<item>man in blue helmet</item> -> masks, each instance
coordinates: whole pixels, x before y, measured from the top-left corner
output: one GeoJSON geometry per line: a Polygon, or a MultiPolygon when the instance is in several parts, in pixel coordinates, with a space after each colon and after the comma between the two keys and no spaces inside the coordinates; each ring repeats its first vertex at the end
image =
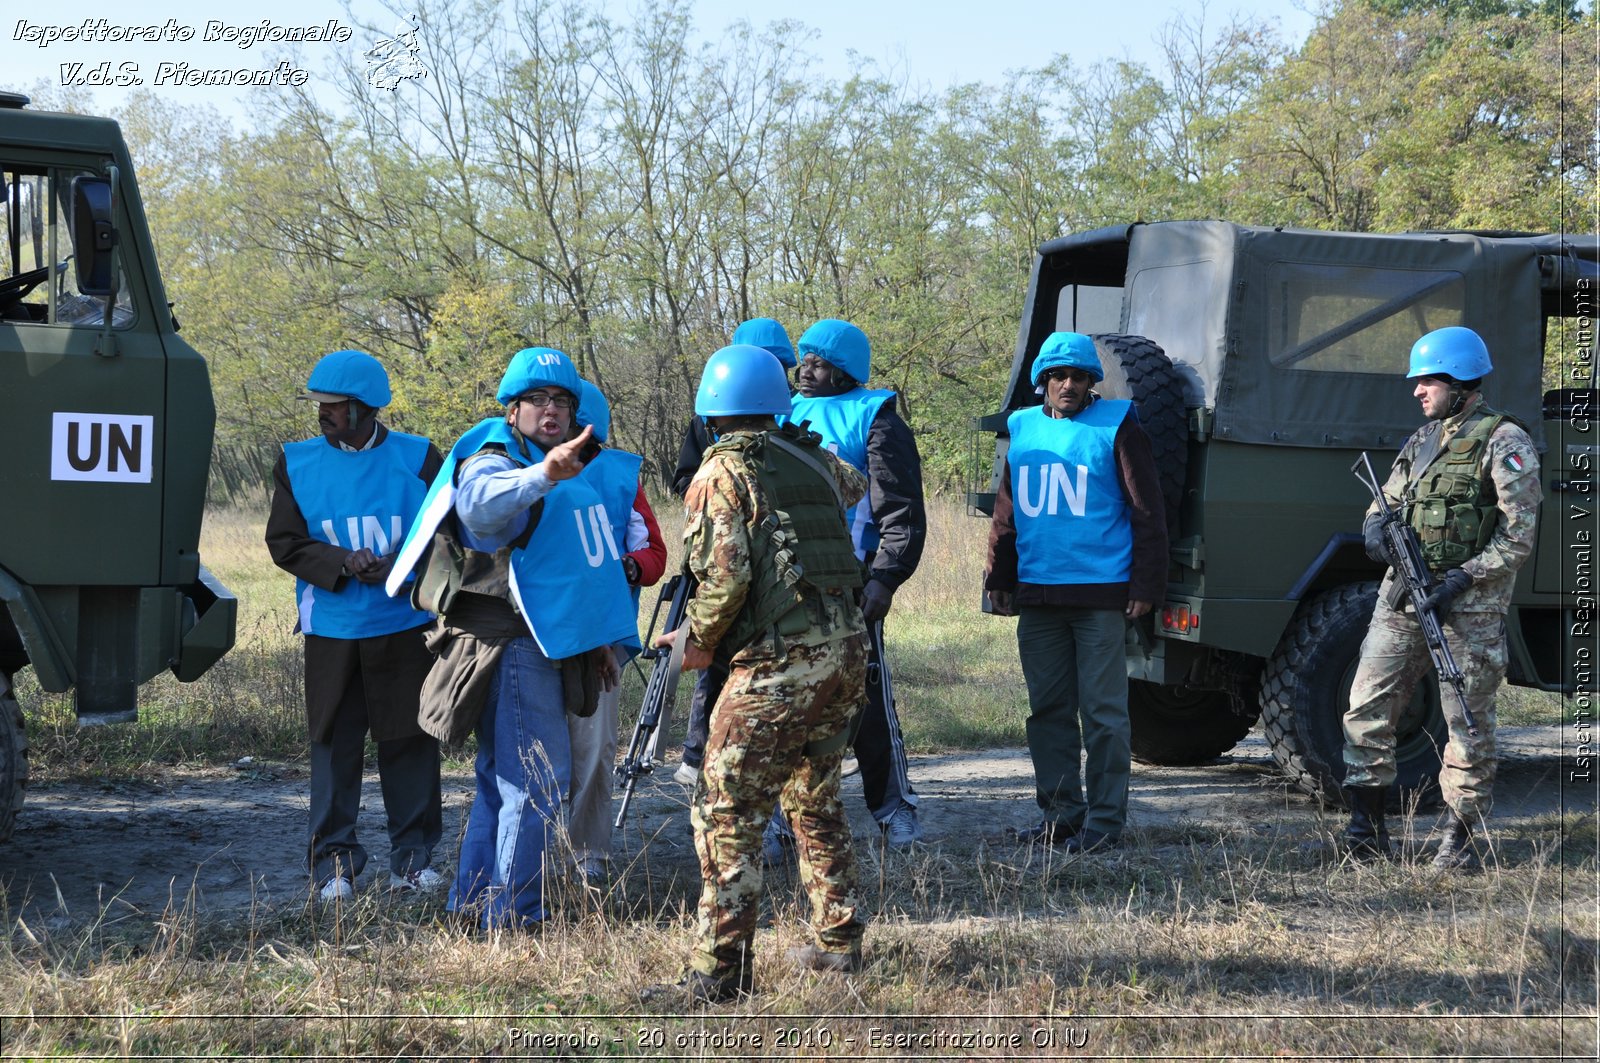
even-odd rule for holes
{"type": "Polygon", "coordinates": [[[871,350],[867,335],[851,322],[825,318],[809,327],[798,342],[799,363],[795,371],[796,389],[789,418],[820,434],[827,447],[867,477],[867,495],[847,514],[855,549],[868,570],[860,604],[873,639],[866,704],[852,745],[859,761],[865,801],[890,844],[904,846],[922,839],[917,812],[918,798],[909,779],[907,758],[896,708],[879,676],[885,667],[882,629],[896,592],[915,572],[923,551],[927,528],[919,453],[912,430],[897,411],[895,392],[865,387],[870,376],[871,350]]]}
{"type": "Polygon", "coordinates": [[[275,564],[296,577],[299,629],[305,637],[305,693],[310,735],[311,780],[308,859],[313,881],[324,901],[348,900],[368,858],[356,832],[367,733],[373,737],[389,833],[391,884],[396,889],[432,891],[443,881],[428,865],[442,832],[438,743],[418,727],[418,696],[433,659],[422,639],[430,615],[383,594],[383,584],[412,517],[442,460],[428,439],[389,430],[376,416],[392,399],[387,374],[375,357],[349,349],[324,356],[311,372],[303,399],[317,403],[321,437],[285,445],[273,471],[274,493],[264,538],[275,564]]]}
{"type": "Polygon", "coordinates": [[[1010,444],[992,515],[984,584],[995,612],[1019,617],[1016,636],[1031,709],[1026,728],[1043,822],[1016,837],[1082,853],[1117,846],[1125,825],[1131,759],[1124,644],[1126,622],[1147,614],[1165,592],[1168,543],[1162,495],[1149,440],[1130,401],[1101,399],[1091,388],[1104,377],[1093,341],[1083,333],[1059,332],[1047,337],[1033,363],[1031,379],[1044,404],[1015,411],[1008,420],[1010,444]],[[1080,768],[1081,752],[1087,751],[1086,770],[1080,768]]]}
{"type": "MultiPolygon", "coordinates": [[[[589,885],[602,883],[610,857],[612,823],[612,786],[618,741],[620,684],[600,694],[596,713],[586,717],[568,714],[568,729],[572,752],[572,774],[568,806],[567,829],[576,870],[589,885]]],[[[656,585],[664,571],[667,558],[666,544],[640,482],[641,456],[607,444],[585,464],[582,474],[600,497],[610,524],[603,530],[620,554],[619,560],[632,593],[629,618],[636,619],[640,588],[656,585]]],[[[586,379],[579,379],[580,395],[575,420],[575,431],[592,428],[594,442],[608,444],[611,430],[610,404],[598,387],[586,379]]],[[[632,645],[618,642],[611,647],[619,668],[637,652],[637,638],[632,645]]]]}
{"type": "Polygon", "coordinates": [[[420,560],[428,543],[463,558],[458,583],[440,609],[444,635],[435,672],[452,662],[454,643],[468,640],[493,648],[492,671],[477,719],[476,796],[469,816],[447,907],[461,919],[484,929],[535,927],[547,917],[544,877],[563,799],[570,787],[571,756],[566,714],[592,715],[602,688],[614,684],[617,672],[610,645],[639,641],[620,549],[610,535],[604,501],[581,474],[595,433],[591,425],[574,436],[571,430],[580,387],[577,371],[562,351],[535,347],[513,355],[496,394],[506,411],[482,421],[456,442],[424,500],[412,534],[402,548],[387,588],[397,594],[399,578],[420,560]]]}
{"type": "Polygon", "coordinates": [[[816,436],[775,420],[790,409],[784,368],[767,352],[751,345],[732,345],[708,358],[694,407],[717,437],[689,488],[684,536],[686,566],[699,583],[682,632],[663,635],[657,643],[682,649],[684,668],[703,669],[720,658],[730,673],[715,708],[691,813],[703,880],[691,968],[678,984],[652,987],[645,999],[678,1007],[725,1001],[753,990],[753,942],[762,901],[761,833],[780,796],[796,832],[800,877],[811,897],[813,942],[785,954],[794,966],[830,973],[859,970],[863,929],[849,826],[838,793],[848,721],[860,704],[869,642],[855,597],[862,578],[841,513],[863,494],[863,477],[821,447],[816,436]]]}
{"type": "MultiPolygon", "coordinates": [[[[1490,812],[1495,765],[1494,695],[1508,666],[1505,619],[1515,575],[1533,550],[1537,512],[1542,497],[1537,454],[1522,425],[1484,403],[1479,385],[1493,369],[1486,345],[1473,329],[1453,325],[1426,333],[1412,347],[1408,375],[1427,422],[1401,447],[1382,491],[1416,533],[1435,584],[1422,605],[1436,610],[1454,657],[1466,677],[1466,699],[1480,734],[1471,737],[1454,698],[1442,699],[1450,735],[1438,781],[1449,812],[1433,865],[1449,871],[1479,866],[1472,836],[1490,812]]],[[[1384,816],[1386,793],[1396,779],[1395,722],[1432,666],[1412,603],[1405,599],[1382,536],[1377,501],[1372,502],[1364,524],[1365,549],[1374,560],[1388,567],[1361,654],[1344,720],[1346,788],[1352,814],[1344,836],[1348,851],[1360,858],[1391,856],[1384,816]]]]}
{"type": "MultiPolygon", "coordinates": [[[[700,767],[709,726],[709,715],[727,675],[718,663],[714,663],[700,674],[690,702],[682,761],[674,777],[684,785],[692,785],[700,767]]],[[[742,323],[734,330],[729,344],[753,345],[768,351],[787,369],[795,368],[796,359],[792,343],[782,324],[773,318],[753,318],[742,323]]],[[[671,488],[681,499],[701,464],[705,450],[713,443],[703,418],[696,416],[690,419],[671,488]]],[[[775,859],[783,854],[776,831],[771,852],[775,859]]]]}

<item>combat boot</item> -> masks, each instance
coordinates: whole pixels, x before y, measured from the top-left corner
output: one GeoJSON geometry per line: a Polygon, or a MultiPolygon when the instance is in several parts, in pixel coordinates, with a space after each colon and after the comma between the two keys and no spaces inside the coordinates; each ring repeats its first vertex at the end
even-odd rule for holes
{"type": "Polygon", "coordinates": [[[1435,869],[1467,871],[1476,870],[1480,865],[1480,860],[1473,844],[1470,824],[1452,810],[1448,815],[1448,822],[1445,827],[1445,833],[1432,862],[1435,869]]]}
{"type": "Polygon", "coordinates": [[[1386,787],[1376,786],[1350,787],[1344,788],[1350,808],[1350,819],[1344,833],[1344,845],[1347,853],[1360,860],[1389,859],[1393,854],[1385,821],[1386,787]]]}

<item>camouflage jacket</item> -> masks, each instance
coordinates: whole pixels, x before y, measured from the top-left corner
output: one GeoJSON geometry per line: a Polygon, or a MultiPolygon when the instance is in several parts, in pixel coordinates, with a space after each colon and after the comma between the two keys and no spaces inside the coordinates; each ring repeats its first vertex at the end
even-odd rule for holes
{"type": "MultiPolygon", "coordinates": [[[[751,537],[770,508],[758,479],[735,452],[711,454],[695,475],[686,492],[685,560],[699,585],[688,607],[691,642],[704,649],[714,650],[745,604],[752,577],[751,537]]],[[[824,616],[807,634],[795,637],[805,644],[821,643],[866,630],[851,595],[824,596],[824,616]]],[[[865,476],[824,449],[816,455],[829,465],[847,507],[858,501],[866,491],[865,476]]]]}
{"type": "MultiPolygon", "coordinates": [[[[1473,578],[1473,583],[1454,601],[1453,612],[1506,612],[1516,574],[1534,547],[1537,512],[1542,499],[1539,461],[1531,439],[1523,428],[1508,419],[1499,425],[1484,448],[1481,468],[1484,479],[1492,485],[1499,518],[1494,534],[1483,550],[1459,566],[1473,578]]],[[[1392,506],[1400,506],[1409,481],[1413,478],[1413,463],[1424,441],[1435,430],[1442,432],[1439,451],[1480,411],[1481,397],[1473,400],[1463,411],[1441,422],[1438,430],[1427,424],[1410,437],[1399,453],[1382,490],[1392,506]]],[[[1379,592],[1387,601],[1397,577],[1392,569],[1386,574],[1379,592]]],[[[1367,511],[1369,518],[1378,511],[1374,501],[1367,511]]]]}

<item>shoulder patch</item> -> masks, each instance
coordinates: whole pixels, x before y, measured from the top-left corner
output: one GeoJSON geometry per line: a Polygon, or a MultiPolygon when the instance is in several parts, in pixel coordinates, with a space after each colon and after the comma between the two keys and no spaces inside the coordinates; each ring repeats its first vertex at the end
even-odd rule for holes
{"type": "Polygon", "coordinates": [[[1521,472],[1525,468],[1526,464],[1523,458],[1517,453],[1513,452],[1506,455],[1503,461],[1505,466],[1514,472],[1521,472]]]}

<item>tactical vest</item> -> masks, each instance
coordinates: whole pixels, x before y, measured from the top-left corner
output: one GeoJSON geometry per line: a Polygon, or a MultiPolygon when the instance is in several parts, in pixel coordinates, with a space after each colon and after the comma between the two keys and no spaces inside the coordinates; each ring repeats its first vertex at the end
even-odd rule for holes
{"type": "Polygon", "coordinates": [[[705,458],[721,453],[737,454],[762,489],[769,509],[749,527],[751,583],[744,607],[726,632],[721,644],[733,653],[773,626],[782,634],[797,635],[808,629],[811,622],[804,605],[808,594],[862,587],[863,577],[845,523],[839,491],[819,454],[821,438],[788,424],[775,432],[738,433],[711,446],[705,458]]]}
{"type": "Polygon", "coordinates": [[[1448,442],[1428,467],[1408,483],[1404,500],[1406,520],[1418,536],[1425,562],[1435,571],[1456,567],[1481,552],[1496,531],[1498,516],[1493,481],[1482,473],[1481,461],[1490,437],[1502,422],[1515,419],[1479,404],[1475,420],[1448,442]]]}

